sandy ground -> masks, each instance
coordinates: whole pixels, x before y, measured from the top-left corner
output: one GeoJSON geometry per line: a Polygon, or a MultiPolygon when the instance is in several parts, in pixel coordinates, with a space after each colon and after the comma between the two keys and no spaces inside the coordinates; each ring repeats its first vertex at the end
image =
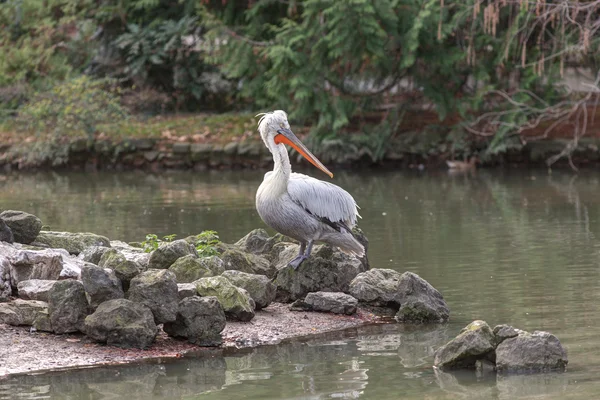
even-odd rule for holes
{"type": "MultiPolygon", "coordinates": [[[[16,374],[92,366],[121,364],[152,359],[177,358],[189,353],[205,349],[181,340],[173,339],[160,330],[153,346],[147,350],[125,349],[98,344],[81,334],[54,335],[49,333],[31,332],[29,327],[16,327],[0,324],[0,379],[16,374]]],[[[363,325],[378,321],[377,317],[368,311],[360,309],[354,316],[337,315],[325,313],[289,311],[289,305],[274,303],[265,309],[256,313],[255,318],[249,322],[228,322],[223,333],[223,348],[240,348],[271,344],[275,344],[287,339],[344,329],[363,325]]]]}

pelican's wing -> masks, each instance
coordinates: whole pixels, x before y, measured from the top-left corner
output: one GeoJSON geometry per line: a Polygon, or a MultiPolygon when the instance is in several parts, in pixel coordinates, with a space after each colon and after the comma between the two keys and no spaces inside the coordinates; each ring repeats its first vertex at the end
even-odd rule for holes
{"type": "Polygon", "coordinates": [[[288,192],[293,201],[300,205],[311,214],[322,220],[338,230],[342,227],[348,230],[354,226],[359,215],[356,202],[350,194],[341,188],[333,184],[326,182],[298,173],[292,173],[288,185],[288,192]]]}

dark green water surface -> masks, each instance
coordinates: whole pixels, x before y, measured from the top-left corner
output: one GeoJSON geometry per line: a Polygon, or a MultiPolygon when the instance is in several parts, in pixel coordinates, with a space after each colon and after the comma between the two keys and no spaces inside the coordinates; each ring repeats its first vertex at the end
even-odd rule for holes
{"type": "MultiPolygon", "coordinates": [[[[481,171],[473,175],[450,175],[445,172],[337,172],[334,182],[351,192],[361,207],[361,226],[370,240],[369,257],[372,267],[414,271],[441,291],[451,308],[451,321],[444,326],[416,327],[397,325],[367,327],[317,338],[205,358],[186,359],[168,363],[92,369],[12,378],[0,382],[0,398],[115,399],[321,399],[350,398],[373,399],[591,399],[600,397],[600,175],[591,171],[575,176],[567,172],[548,173],[542,170],[521,172],[481,171]],[[557,335],[570,354],[567,373],[477,379],[472,372],[453,374],[436,372],[431,368],[434,351],[474,319],[484,319],[491,325],[506,323],[528,331],[547,330],[557,335]]],[[[189,235],[208,229],[217,230],[225,242],[234,242],[254,228],[264,227],[254,208],[254,195],[265,171],[226,172],[127,173],[49,173],[0,175],[0,209],[21,209],[37,215],[53,230],[89,231],[126,241],[142,241],[147,233],[189,235]]]]}

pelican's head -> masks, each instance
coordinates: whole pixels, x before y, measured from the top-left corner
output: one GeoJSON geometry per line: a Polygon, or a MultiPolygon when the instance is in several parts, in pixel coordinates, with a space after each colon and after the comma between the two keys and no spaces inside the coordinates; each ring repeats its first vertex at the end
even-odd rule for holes
{"type": "Polygon", "coordinates": [[[333,177],[332,173],[314,156],[296,136],[291,130],[287,118],[287,114],[282,110],[277,110],[267,113],[263,113],[256,115],[261,117],[258,124],[258,130],[267,148],[272,152],[279,146],[284,146],[286,143],[292,147],[311,163],[331,177],[333,177]]]}

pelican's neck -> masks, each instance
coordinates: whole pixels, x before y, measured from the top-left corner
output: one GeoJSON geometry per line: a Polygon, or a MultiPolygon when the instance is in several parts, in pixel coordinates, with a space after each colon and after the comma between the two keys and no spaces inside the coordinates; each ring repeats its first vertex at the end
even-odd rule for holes
{"type": "Polygon", "coordinates": [[[274,162],[274,166],[273,170],[276,175],[287,183],[289,179],[291,172],[291,166],[289,157],[288,152],[284,144],[273,144],[271,151],[273,156],[274,162]]]}

